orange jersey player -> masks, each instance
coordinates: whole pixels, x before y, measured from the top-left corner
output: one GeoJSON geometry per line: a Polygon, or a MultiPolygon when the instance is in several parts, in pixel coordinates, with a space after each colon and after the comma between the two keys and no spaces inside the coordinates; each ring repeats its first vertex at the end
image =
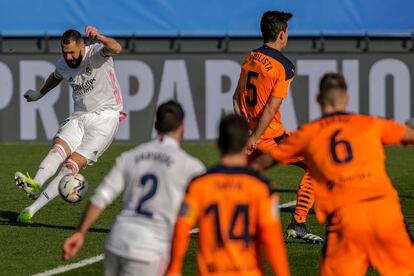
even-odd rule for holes
{"type": "Polygon", "coordinates": [[[260,244],[263,244],[268,259],[276,275],[289,275],[289,270],[285,247],[282,237],[281,224],[277,209],[277,195],[271,192],[270,183],[259,175],[247,168],[247,157],[244,153],[248,138],[248,126],[246,121],[238,115],[230,115],[223,118],[220,125],[219,146],[222,155],[220,164],[212,168],[205,174],[193,180],[189,185],[175,228],[171,253],[171,261],[166,275],[180,275],[182,263],[189,240],[188,233],[191,228],[197,224],[200,230],[199,235],[199,245],[197,257],[199,275],[231,276],[250,275],[262,275],[260,256],[260,244]]]}
{"type": "Polygon", "coordinates": [[[283,99],[287,97],[289,85],[295,74],[295,68],[292,62],[280,52],[287,45],[288,35],[287,22],[293,14],[275,11],[268,11],[262,17],[261,22],[261,26],[264,42],[263,46],[250,52],[247,56],[242,66],[238,87],[235,92],[233,104],[234,108],[236,114],[242,115],[247,119],[251,133],[248,146],[250,152],[256,148],[262,152],[268,151],[276,146],[278,142],[287,135],[286,131],[283,126],[279,109],[283,99]]]}
{"type": "MultiPolygon", "coordinates": [[[[247,119],[251,133],[248,145],[249,163],[262,153],[273,149],[291,133],[284,128],[281,118],[280,107],[283,101],[288,95],[289,86],[295,75],[295,68],[293,63],[280,52],[286,46],[288,38],[288,28],[287,23],[293,14],[276,11],[269,11],[263,14],[261,21],[261,30],[264,42],[263,46],[250,52],[247,56],[242,66],[239,83],[233,98],[233,104],[235,113],[243,116],[247,119]]],[[[311,233],[307,228],[305,223],[309,209],[313,206],[312,184],[313,180],[306,171],[300,182],[297,194],[297,203],[294,215],[287,231],[288,235],[292,237],[302,239],[309,243],[323,243],[323,239],[311,233]]],[[[306,169],[303,163],[303,157],[291,159],[290,163],[306,169]]]]}
{"type": "Polygon", "coordinates": [[[414,275],[414,249],[412,240],[402,214],[398,195],[387,175],[384,162],[385,158],[383,145],[414,144],[414,129],[399,124],[394,121],[365,115],[344,113],[348,100],[345,81],[341,74],[326,74],[321,81],[318,100],[321,106],[323,117],[303,126],[268,154],[258,158],[252,166],[258,169],[269,165],[273,162],[272,158],[281,163],[286,163],[292,157],[303,155],[311,174],[318,182],[314,185],[315,201],[315,209],[320,222],[328,222],[326,245],[321,262],[320,275],[365,275],[369,263],[382,275],[414,275]]]}

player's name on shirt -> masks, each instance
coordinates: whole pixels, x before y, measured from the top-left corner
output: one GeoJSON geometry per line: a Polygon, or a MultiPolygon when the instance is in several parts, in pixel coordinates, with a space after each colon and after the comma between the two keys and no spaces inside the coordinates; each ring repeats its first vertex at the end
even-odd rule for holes
{"type": "Polygon", "coordinates": [[[263,64],[265,69],[267,72],[273,69],[272,64],[268,56],[261,54],[263,53],[255,52],[251,52],[249,58],[248,57],[249,62],[257,61],[263,64]]]}
{"type": "Polygon", "coordinates": [[[237,179],[236,181],[229,179],[228,180],[221,182],[219,182],[215,183],[215,187],[220,190],[241,190],[243,187],[242,183],[240,183],[237,179]]]}
{"type": "Polygon", "coordinates": [[[144,152],[134,158],[134,160],[136,164],[142,161],[148,161],[148,160],[152,161],[156,161],[161,163],[169,167],[174,163],[170,155],[167,154],[162,152],[144,152]]]}
{"type": "Polygon", "coordinates": [[[327,127],[335,123],[349,123],[351,119],[351,117],[347,116],[340,116],[341,115],[346,115],[345,114],[340,114],[335,114],[339,116],[327,116],[320,119],[319,118],[319,123],[321,127],[327,127]]]}

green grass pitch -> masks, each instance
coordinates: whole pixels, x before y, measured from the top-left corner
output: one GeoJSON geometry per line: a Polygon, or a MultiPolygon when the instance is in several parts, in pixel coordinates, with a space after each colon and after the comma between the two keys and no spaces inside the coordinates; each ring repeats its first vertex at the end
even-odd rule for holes
{"type": "MultiPolygon", "coordinates": [[[[33,175],[39,163],[50,148],[50,145],[27,144],[14,145],[0,145],[0,253],[0,275],[28,275],[42,272],[68,263],[62,261],[61,256],[62,244],[66,237],[71,234],[76,227],[86,204],[87,200],[77,204],[68,204],[58,197],[38,212],[34,218],[35,223],[31,226],[24,226],[16,223],[15,220],[20,210],[31,203],[19,189],[13,184],[13,175],[16,170],[27,171],[33,175]]],[[[388,155],[387,166],[388,172],[399,192],[404,213],[409,225],[413,230],[414,220],[414,148],[391,147],[386,149],[388,155]]],[[[119,198],[115,203],[108,207],[87,235],[84,246],[72,263],[101,254],[103,250],[105,240],[116,215],[122,205],[119,198]]],[[[321,248],[319,245],[309,245],[299,241],[288,239],[286,243],[292,275],[316,275],[321,248]]],[[[301,169],[290,166],[273,168],[265,174],[277,182],[282,191],[280,195],[282,203],[294,200],[297,184],[302,174],[301,169]]],[[[108,171],[117,155],[133,146],[116,144],[111,146],[98,163],[88,168],[83,173],[90,184],[88,197],[108,171]]],[[[199,158],[207,165],[211,165],[218,160],[218,154],[213,145],[207,144],[187,144],[183,147],[190,153],[199,158]]],[[[195,275],[196,269],[195,256],[196,240],[192,239],[184,267],[183,275],[195,275]]],[[[99,262],[88,266],[67,272],[66,275],[102,275],[103,263],[99,262]]],[[[317,223],[314,214],[310,214],[308,222],[308,226],[317,234],[324,236],[325,228],[317,223]]],[[[285,229],[290,220],[292,209],[281,210],[283,224],[285,229]]],[[[378,275],[371,268],[367,275],[378,275]]],[[[271,275],[270,270],[266,266],[266,274],[271,275]]]]}

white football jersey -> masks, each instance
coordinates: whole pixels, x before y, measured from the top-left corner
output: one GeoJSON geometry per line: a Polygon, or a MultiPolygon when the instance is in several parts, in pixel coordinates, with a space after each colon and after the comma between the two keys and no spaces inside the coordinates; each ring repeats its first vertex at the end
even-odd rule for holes
{"type": "Polygon", "coordinates": [[[54,74],[57,79],[64,79],[68,81],[73,91],[74,111],[85,111],[89,112],[104,109],[112,109],[117,111],[121,111],[123,107],[120,87],[115,74],[114,67],[114,63],[112,57],[105,55],[103,51],[103,43],[97,43],[85,47],[85,54],[81,63],[78,68],[70,68],[62,57],[58,60],[54,74]]]}
{"type": "Polygon", "coordinates": [[[205,171],[205,167],[199,160],[192,157],[179,147],[177,141],[170,137],[165,136],[139,146],[122,154],[116,161],[115,165],[96,190],[90,201],[103,210],[108,205],[123,191],[123,207],[114,224],[106,244],[106,248],[113,253],[126,258],[138,260],[150,261],[161,256],[168,260],[170,250],[170,246],[177,215],[188,184],[191,179],[205,171]]]}

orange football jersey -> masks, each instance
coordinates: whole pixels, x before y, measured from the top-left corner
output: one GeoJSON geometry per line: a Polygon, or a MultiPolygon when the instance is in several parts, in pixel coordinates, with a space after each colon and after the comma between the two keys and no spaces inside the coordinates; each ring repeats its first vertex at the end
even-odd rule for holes
{"type": "MultiPolygon", "coordinates": [[[[259,48],[251,51],[246,58],[242,66],[240,77],[240,103],[241,111],[248,120],[249,126],[252,131],[256,128],[264,108],[267,102],[270,97],[287,98],[289,85],[295,74],[295,68],[292,62],[279,51],[275,49],[265,46],[259,48]]],[[[267,129],[262,135],[261,139],[272,139],[280,136],[284,134],[284,129],[281,120],[281,114],[278,112],[267,129]]]]}
{"type": "MultiPolygon", "coordinates": [[[[262,275],[260,263],[259,245],[260,241],[259,234],[263,226],[281,227],[277,208],[277,195],[271,192],[269,182],[250,170],[242,167],[228,167],[219,165],[209,170],[206,174],[193,180],[189,186],[176,224],[185,223],[192,226],[198,224],[199,230],[199,247],[197,256],[199,275],[262,275]]],[[[280,232],[273,228],[272,234],[280,233],[280,245],[284,247],[280,232]]],[[[288,272],[287,261],[284,270],[288,272]]]]}
{"type": "Polygon", "coordinates": [[[271,151],[273,158],[283,163],[287,163],[292,157],[303,156],[311,174],[317,181],[313,188],[315,192],[315,207],[319,221],[324,222],[327,216],[339,207],[358,201],[386,195],[397,195],[386,172],[385,163],[385,157],[383,145],[400,144],[405,127],[393,121],[365,115],[341,113],[334,113],[304,125],[280,144],[277,148],[271,151]]]}

